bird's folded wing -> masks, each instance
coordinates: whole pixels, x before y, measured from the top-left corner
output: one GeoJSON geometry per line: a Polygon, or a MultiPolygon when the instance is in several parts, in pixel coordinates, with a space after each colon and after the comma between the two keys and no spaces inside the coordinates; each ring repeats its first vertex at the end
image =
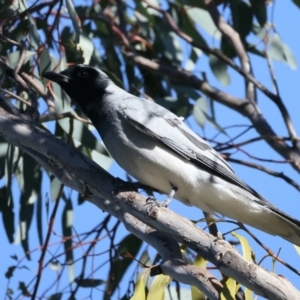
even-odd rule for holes
{"type": "Polygon", "coordinates": [[[219,177],[249,192],[259,199],[267,202],[263,197],[236,176],[233,171],[224,159],[205,141],[190,129],[179,117],[162,107],[156,105],[150,101],[144,100],[134,97],[130,97],[122,101],[119,108],[122,115],[134,126],[139,130],[152,137],[158,140],[170,149],[180,155],[184,158],[192,162],[200,168],[215,176],[219,177]]]}

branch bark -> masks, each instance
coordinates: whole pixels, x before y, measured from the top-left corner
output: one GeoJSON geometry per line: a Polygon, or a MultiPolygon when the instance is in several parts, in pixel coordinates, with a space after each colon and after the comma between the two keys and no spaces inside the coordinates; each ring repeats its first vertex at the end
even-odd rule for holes
{"type": "Polygon", "coordinates": [[[216,238],[203,231],[190,221],[168,209],[155,207],[149,211],[147,207],[146,198],[134,191],[126,190],[120,185],[121,181],[116,179],[94,162],[72,147],[43,129],[39,128],[27,120],[13,114],[0,107],[0,135],[10,143],[24,150],[41,162],[46,169],[53,173],[66,185],[86,195],[87,200],[116,217],[124,223],[127,229],[154,247],[162,255],[163,259],[161,266],[163,273],[188,284],[195,285],[200,289],[211,299],[218,299],[220,290],[222,286],[218,280],[206,270],[188,265],[182,261],[177,242],[183,243],[214,264],[223,273],[233,278],[253,291],[258,295],[271,299],[300,299],[300,293],[285,279],[267,271],[251,262],[246,261],[228,242],[216,238]]]}

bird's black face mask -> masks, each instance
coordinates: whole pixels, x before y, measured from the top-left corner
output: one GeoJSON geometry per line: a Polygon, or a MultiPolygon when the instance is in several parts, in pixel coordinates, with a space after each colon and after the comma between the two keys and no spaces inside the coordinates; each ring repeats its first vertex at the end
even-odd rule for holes
{"type": "Polygon", "coordinates": [[[61,87],[70,97],[72,99],[81,106],[85,113],[87,108],[88,107],[93,104],[100,104],[102,98],[109,83],[109,79],[106,74],[98,70],[87,65],[78,65],[70,67],[59,73],[51,72],[46,72],[42,76],[60,85],[61,87]]]}

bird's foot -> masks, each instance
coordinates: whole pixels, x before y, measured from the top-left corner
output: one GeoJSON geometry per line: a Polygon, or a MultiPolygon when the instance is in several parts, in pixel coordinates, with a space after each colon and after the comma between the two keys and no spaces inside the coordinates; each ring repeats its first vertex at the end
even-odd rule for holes
{"type": "Polygon", "coordinates": [[[149,205],[148,209],[147,209],[148,211],[152,209],[154,207],[164,207],[168,208],[169,205],[171,201],[175,195],[176,191],[177,191],[177,187],[172,187],[172,189],[170,193],[165,200],[161,202],[156,199],[152,196],[149,196],[146,200],[146,204],[149,205]]]}

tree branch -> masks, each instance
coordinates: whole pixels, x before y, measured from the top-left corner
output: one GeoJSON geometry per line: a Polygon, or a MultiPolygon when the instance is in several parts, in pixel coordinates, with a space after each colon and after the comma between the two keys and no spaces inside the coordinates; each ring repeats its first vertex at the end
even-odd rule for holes
{"type": "Polygon", "coordinates": [[[132,227],[138,221],[135,234],[155,247],[158,251],[162,252],[165,257],[161,266],[164,273],[172,276],[180,281],[188,277],[188,284],[195,284],[212,299],[219,299],[214,296],[220,286],[218,282],[214,284],[210,278],[211,274],[204,273],[209,280],[202,282],[201,278],[204,270],[196,269],[200,272],[195,272],[195,266],[184,265],[177,256],[177,250],[170,252],[163,241],[171,242],[171,240],[185,244],[218,267],[222,273],[233,278],[258,294],[269,299],[300,299],[300,293],[286,280],[244,259],[230,244],[223,240],[219,240],[200,229],[193,223],[168,209],[156,207],[148,211],[145,197],[135,192],[120,190],[120,180],[117,180],[94,162],[75,149],[44,130],[35,126],[31,123],[9,113],[1,108],[0,113],[0,135],[9,142],[25,150],[29,148],[42,155],[69,174],[78,178],[83,182],[80,188],[69,180],[69,185],[82,193],[89,192],[86,198],[92,203],[123,221],[129,230],[134,231],[132,227]],[[132,217],[133,223],[128,223],[132,217]],[[159,239],[154,236],[159,233],[159,239]],[[169,252],[163,252],[160,247],[169,252]],[[184,273],[180,272],[184,266],[184,273]],[[166,237],[172,239],[167,241],[166,237]],[[176,259],[172,260],[175,254],[176,259]],[[148,218],[144,217],[148,214],[148,218]],[[155,231],[155,235],[151,232],[155,231]]]}

